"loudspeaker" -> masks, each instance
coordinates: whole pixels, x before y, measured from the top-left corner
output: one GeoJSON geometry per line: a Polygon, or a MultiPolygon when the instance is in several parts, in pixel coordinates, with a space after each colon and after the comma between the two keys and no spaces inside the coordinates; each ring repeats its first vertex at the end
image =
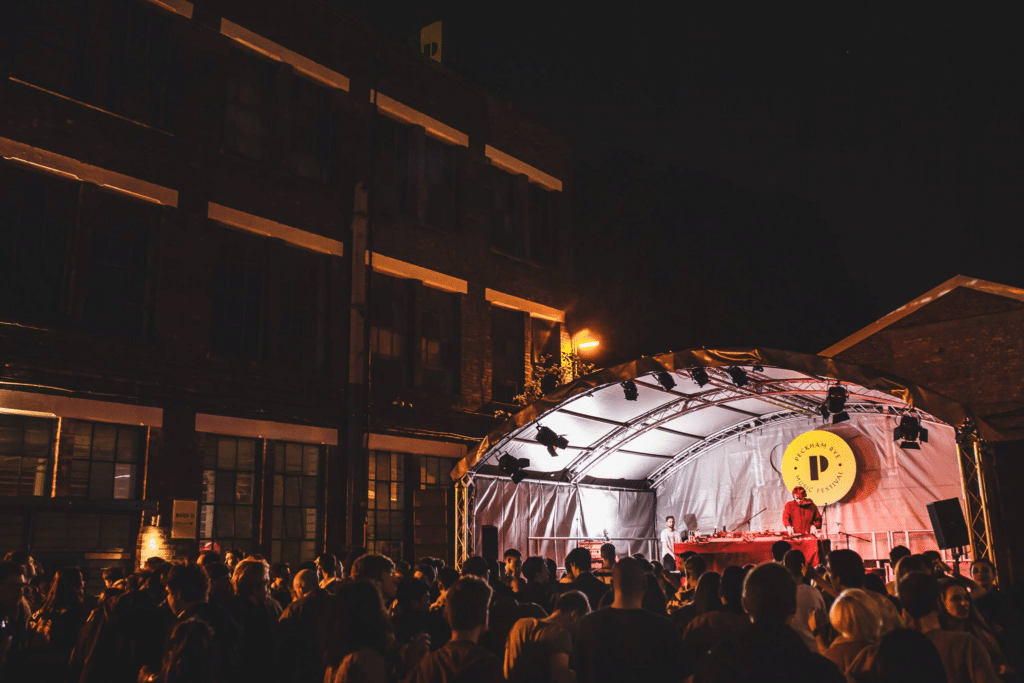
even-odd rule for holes
{"type": "Polygon", "coordinates": [[[969,546],[970,542],[967,526],[958,497],[929,503],[927,507],[936,540],[940,549],[946,549],[969,546]]]}
{"type": "Polygon", "coordinates": [[[498,545],[498,530],[496,526],[492,525],[483,525],[481,529],[481,536],[482,556],[486,559],[493,559],[497,560],[499,556],[498,545]]]}

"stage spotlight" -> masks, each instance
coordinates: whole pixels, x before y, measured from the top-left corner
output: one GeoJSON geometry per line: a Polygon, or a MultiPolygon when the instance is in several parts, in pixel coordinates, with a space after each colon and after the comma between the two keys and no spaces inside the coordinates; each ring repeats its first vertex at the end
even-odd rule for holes
{"type": "Polygon", "coordinates": [[[911,415],[905,415],[901,417],[899,424],[894,430],[894,441],[901,441],[900,447],[904,449],[920,449],[919,443],[926,443],[928,440],[928,430],[921,427],[919,418],[911,415]]]}
{"type": "Polygon", "coordinates": [[[666,371],[659,371],[655,376],[658,383],[661,387],[667,391],[670,391],[677,385],[670,373],[666,371]]]}
{"type": "Polygon", "coordinates": [[[690,377],[697,383],[699,387],[703,387],[710,382],[710,378],[706,370],[701,367],[690,369],[690,377]]]}
{"type": "Polygon", "coordinates": [[[742,368],[736,367],[731,367],[727,371],[736,386],[741,387],[745,386],[748,382],[747,373],[742,368]]]}
{"type": "Polygon", "coordinates": [[[829,388],[826,401],[823,405],[823,417],[828,418],[824,411],[832,414],[832,420],[833,424],[841,423],[850,419],[849,414],[845,412],[845,407],[848,396],[847,390],[842,385],[838,384],[829,388]]]}
{"type": "Polygon", "coordinates": [[[508,454],[503,454],[499,460],[499,468],[506,474],[510,475],[513,482],[517,484],[525,478],[525,473],[523,469],[529,466],[530,462],[528,458],[517,458],[508,454]]]}
{"type": "Polygon", "coordinates": [[[552,457],[557,457],[556,448],[567,448],[569,444],[565,437],[557,434],[548,427],[538,426],[538,430],[537,441],[546,446],[549,453],[552,457]]]}
{"type": "Polygon", "coordinates": [[[636,401],[638,398],[638,389],[635,383],[631,380],[626,380],[621,383],[626,401],[636,401]]]}

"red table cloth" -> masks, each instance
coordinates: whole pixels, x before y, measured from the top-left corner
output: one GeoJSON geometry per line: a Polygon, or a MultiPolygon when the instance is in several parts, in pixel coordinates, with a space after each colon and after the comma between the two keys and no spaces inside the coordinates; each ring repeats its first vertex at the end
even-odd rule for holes
{"type": "MultiPolygon", "coordinates": [[[[707,560],[708,570],[721,572],[730,565],[758,564],[773,560],[771,546],[780,539],[775,538],[766,540],[714,539],[700,543],[676,543],[674,549],[677,557],[687,551],[697,552],[707,560]]],[[[802,551],[809,566],[815,566],[819,563],[818,540],[814,538],[805,539],[786,539],[793,548],[802,551]]]]}

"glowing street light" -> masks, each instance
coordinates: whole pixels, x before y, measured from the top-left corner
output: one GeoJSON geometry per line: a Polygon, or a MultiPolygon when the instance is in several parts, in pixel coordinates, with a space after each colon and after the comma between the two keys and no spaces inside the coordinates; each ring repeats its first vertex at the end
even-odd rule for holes
{"type": "Polygon", "coordinates": [[[572,336],[572,344],[575,352],[593,349],[600,345],[600,340],[593,335],[589,329],[583,329],[572,336]]]}

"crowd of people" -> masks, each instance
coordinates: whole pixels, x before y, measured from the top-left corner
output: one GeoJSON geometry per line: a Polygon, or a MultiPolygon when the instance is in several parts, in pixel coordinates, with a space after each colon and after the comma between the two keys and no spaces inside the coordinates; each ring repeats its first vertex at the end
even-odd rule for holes
{"type": "Polygon", "coordinates": [[[1017,680],[1021,633],[1019,597],[995,585],[994,567],[984,559],[973,562],[970,579],[949,568],[937,552],[914,554],[900,545],[890,555],[895,577],[888,585],[851,550],[834,550],[823,567],[810,567],[802,553],[781,540],[772,550],[776,561],[710,572],[705,556],[690,553],[657,562],[639,555],[618,557],[613,544],[603,546],[599,568],[584,547],[569,551],[562,576],[553,560],[507,550],[502,561],[473,556],[458,570],[433,557],[413,565],[353,548],[341,561],[327,553],[294,569],[237,551],[203,553],[192,562],[152,560],[130,576],[113,567],[103,572],[104,588],[96,598],[87,594],[81,569],[68,566],[48,575],[28,551],[11,552],[0,565],[0,681],[75,683],[308,683],[601,682],[646,681],[743,682],[747,681],[992,682],[1017,680]]]}

